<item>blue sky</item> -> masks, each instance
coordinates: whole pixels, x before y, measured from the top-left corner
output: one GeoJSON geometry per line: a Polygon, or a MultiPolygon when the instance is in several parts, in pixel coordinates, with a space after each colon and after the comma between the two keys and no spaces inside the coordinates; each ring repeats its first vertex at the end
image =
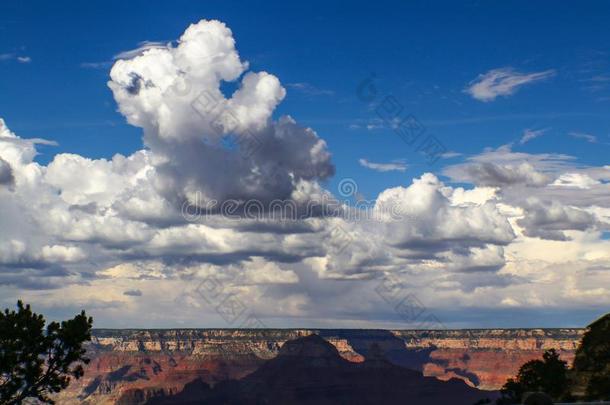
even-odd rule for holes
{"type": "Polygon", "coordinates": [[[354,95],[359,83],[373,73],[381,95],[391,94],[451,151],[470,155],[520,139],[525,129],[549,129],[543,136],[515,149],[531,152],[552,152],[576,155],[584,164],[602,164],[609,151],[610,63],[608,59],[609,31],[606,26],[610,8],[606,2],[588,2],[585,8],[551,2],[512,2],[506,5],[472,2],[355,2],[346,5],[311,2],[288,5],[275,1],[240,3],[222,1],[188,2],[118,2],[88,3],[31,1],[6,3],[0,6],[0,53],[29,56],[32,62],[0,61],[0,73],[4,77],[0,89],[0,111],[11,128],[22,135],[56,140],[60,146],[43,148],[39,161],[48,162],[56,152],[72,152],[95,158],[131,153],[141,147],[140,130],[125,123],[106,85],[112,57],[145,41],[169,41],[177,38],[187,24],[203,19],[220,19],[231,27],[243,58],[249,61],[252,69],[273,72],[287,87],[288,95],[275,114],[290,114],[301,123],[312,126],[328,143],[337,167],[336,180],[346,176],[356,179],[365,198],[371,198],[390,185],[404,182],[425,171],[439,171],[443,161],[431,166],[387,128],[371,130],[349,128],[375,119],[374,112],[354,95]],[[481,73],[508,66],[525,73],[556,69],[555,77],[524,87],[512,96],[485,103],[475,100],[462,90],[481,73]],[[379,175],[359,165],[361,157],[377,163],[403,159],[409,170],[379,175]],[[592,134],[600,140],[595,144],[567,135],[571,132],[592,134]],[[291,82],[306,84],[306,89],[290,87],[291,82]]]}
{"type": "Polygon", "coordinates": [[[269,326],[417,327],[417,322],[407,322],[376,292],[377,283],[396,278],[448,327],[578,326],[598,316],[610,303],[610,147],[610,5],[606,2],[423,2],[286,2],[179,1],[7,2],[0,4],[0,233],[0,305],[9,305],[21,296],[57,317],[88,307],[101,327],[231,326],[209,307],[202,322],[200,301],[190,288],[204,275],[235,276],[239,285],[230,285],[269,326]],[[202,202],[286,198],[304,205],[326,196],[343,197],[339,186],[348,179],[358,185],[353,199],[376,200],[377,207],[401,208],[398,223],[385,217],[378,222],[312,215],[297,223],[262,223],[243,217],[236,223],[216,214],[193,224],[181,209],[202,202]],[[268,145],[242,161],[237,150],[217,148],[216,116],[191,109],[193,93],[178,97],[171,87],[182,80],[192,89],[216,95],[222,112],[238,115],[237,124],[221,123],[222,136],[255,133],[268,145]],[[381,121],[377,111],[390,97],[447,150],[434,164],[396,134],[396,120],[381,121]],[[362,99],[362,88],[376,91],[372,100],[362,99]],[[185,313],[174,314],[177,302],[185,313]]]}

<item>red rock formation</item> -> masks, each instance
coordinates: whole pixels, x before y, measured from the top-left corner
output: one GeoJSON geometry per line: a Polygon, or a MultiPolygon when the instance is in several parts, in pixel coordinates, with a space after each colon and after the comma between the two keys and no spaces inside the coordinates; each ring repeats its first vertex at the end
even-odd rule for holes
{"type": "Polygon", "coordinates": [[[285,342],[276,357],[267,361],[254,372],[242,379],[222,382],[211,388],[204,383],[191,383],[181,393],[171,396],[161,396],[153,399],[145,405],[204,404],[217,405],[278,404],[318,405],[323,404],[352,404],[356,405],[389,404],[435,405],[440,404],[469,405],[495,395],[468,386],[463,381],[454,379],[444,382],[432,377],[425,377],[420,372],[397,366],[384,359],[380,350],[374,350],[365,361],[356,363],[345,360],[334,346],[316,334],[285,342]]]}
{"type": "Polygon", "coordinates": [[[509,378],[515,375],[521,365],[530,360],[541,358],[544,351],[553,348],[558,350],[562,358],[571,364],[580,339],[584,331],[580,329],[523,329],[521,330],[480,330],[434,331],[426,332],[422,337],[422,332],[402,331],[396,333],[406,340],[407,347],[415,348],[435,347],[430,356],[430,361],[425,364],[423,370],[424,374],[442,379],[458,377],[479,388],[491,390],[499,389],[509,378]]]}
{"type": "Polygon", "coordinates": [[[58,401],[63,404],[142,404],[150,397],[161,394],[170,395],[181,391],[187,383],[198,378],[212,385],[229,378],[238,379],[254,371],[267,360],[275,357],[286,341],[317,333],[335,346],[342,357],[352,362],[363,362],[372,344],[376,344],[385,358],[397,365],[421,371],[425,375],[447,380],[453,377],[462,379],[472,386],[489,390],[498,389],[526,361],[540,357],[545,349],[557,348],[565,359],[571,361],[583,331],[579,329],[527,330],[386,331],[378,330],[96,330],[89,350],[92,361],[87,368],[84,378],[74,382],[58,401]]]}

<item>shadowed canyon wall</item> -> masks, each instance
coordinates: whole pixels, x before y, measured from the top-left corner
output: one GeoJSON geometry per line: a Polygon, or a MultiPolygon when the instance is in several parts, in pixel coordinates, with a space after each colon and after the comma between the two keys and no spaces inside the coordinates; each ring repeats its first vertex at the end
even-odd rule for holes
{"type": "Polygon", "coordinates": [[[350,361],[362,362],[373,344],[380,348],[383,356],[394,364],[421,371],[426,375],[445,380],[456,377],[479,389],[492,390],[500,388],[507,378],[513,376],[523,362],[540,357],[544,350],[555,348],[561,353],[561,357],[571,363],[584,330],[580,329],[440,330],[436,331],[380,330],[248,329],[185,329],[181,330],[95,330],[89,349],[90,362],[82,379],[73,382],[67,391],[61,394],[60,403],[72,404],[140,404],[157,395],[170,395],[181,391],[187,383],[199,378],[211,384],[231,378],[241,378],[254,371],[265,361],[275,357],[286,341],[317,333],[337,348],[341,356],[350,361]]]}

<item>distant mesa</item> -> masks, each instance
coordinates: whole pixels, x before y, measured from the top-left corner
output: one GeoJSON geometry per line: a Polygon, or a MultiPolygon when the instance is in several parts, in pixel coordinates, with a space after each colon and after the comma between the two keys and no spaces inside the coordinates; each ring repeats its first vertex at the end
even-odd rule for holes
{"type": "Polygon", "coordinates": [[[169,399],[180,393],[188,394],[198,390],[207,392],[206,396],[219,394],[219,388],[230,384],[238,388],[246,376],[254,375],[258,369],[265,370],[275,364],[288,364],[295,359],[308,366],[312,373],[323,373],[325,369],[343,370],[350,375],[356,373],[356,378],[375,369],[391,375],[404,374],[416,382],[427,376],[437,383],[450,380],[449,385],[458,382],[473,389],[495,391],[500,389],[507,379],[516,375],[521,364],[541,357],[545,350],[555,347],[561,354],[561,358],[571,363],[585,329],[442,330],[416,331],[411,330],[321,329],[172,329],[158,330],[136,329],[128,330],[98,329],[93,331],[92,343],[87,347],[91,362],[86,366],[84,377],[74,382],[58,396],[57,403],[64,405],[96,405],[101,404],[142,405],[153,399],[169,399]],[[321,340],[329,344],[306,344],[321,340]],[[269,359],[278,360],[269,365],[269,359]]]}
{"type": "Polygon", "coordinates": [[[350,362],[341,357],[336,348],[321,337],[315,334],[286,342],[280,350],[278,356],[264,363],[256,371],[240,380],[231,380],[218,383],[213,388],[199,379],[186,385],[183,391],[175,395],[151,398],[146,405],[195,404],[363,404],[397,404],[436,405],[440,404],[469,405],[486,398],[493,397],[494,393],[478,390],[457,379],[442,381],[432,377],[424,377],[422,373],[395,365],[384,359],[379,348],[371,348],[372,357],[360,363],[350,362]]]}

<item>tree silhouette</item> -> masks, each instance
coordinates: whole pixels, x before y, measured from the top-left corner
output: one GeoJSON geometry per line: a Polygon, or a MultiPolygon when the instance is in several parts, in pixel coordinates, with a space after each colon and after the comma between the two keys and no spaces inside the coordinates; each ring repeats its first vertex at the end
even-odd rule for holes
{"type": "Polygon", "coordinates": [[[501,390],[502,397],[496,403],[501,404],[507,404],[518,403],[526,392],[545,392],[555,399],[567,401],[574,400],[573,394],[579,399],[598,400],[610,400],[610,314],[606,314],[588,326],[577,349],[572,369],[568,371],[566,362],[562,361],[554,349],[545,352],[542,360],[536,360],[525,363],[520,369],[516,379],[509,379],[501,390]]]}
{"type": "Polygon", "coordinates": [[[577,350],[573,367],[575,374],[583,377],[586,382],[586,395],[588,399],[599,400],[605,400],[610,399],[610,314],[607,314],[594,322],[588,326],[586,331],[577,350]]]}
{"type": "Polygon", "coordinates": [[[555,399],[560,399],[565,398],[568,394],[567,362],[560,360],[559,355],[554,348],[544,352],[542,360],[533,360],[528,362],[521,366],[516,379],[509,379],[501,390],[502,398],[497,402],[501,404],[519,403],[526,392],[543,392],[555,399]]]}
{"type": "Polygon", "coordinates": [[[43,316],[32,312],[30,306],[18,301],[17,310],[0,312],[0,404],[20,404],[27,398],[34,398],[44,403],[55,404],[49,395],[59,392],[67,387],[72,376],[77,379],[83,375],[83,365],[90,361],[85,356],[85,350],[82,343],[91,339],[92,318],[86,316],[85,311],[69,320],[60,323],[52,322],[45,328],[45,320],[43,316]]]}

